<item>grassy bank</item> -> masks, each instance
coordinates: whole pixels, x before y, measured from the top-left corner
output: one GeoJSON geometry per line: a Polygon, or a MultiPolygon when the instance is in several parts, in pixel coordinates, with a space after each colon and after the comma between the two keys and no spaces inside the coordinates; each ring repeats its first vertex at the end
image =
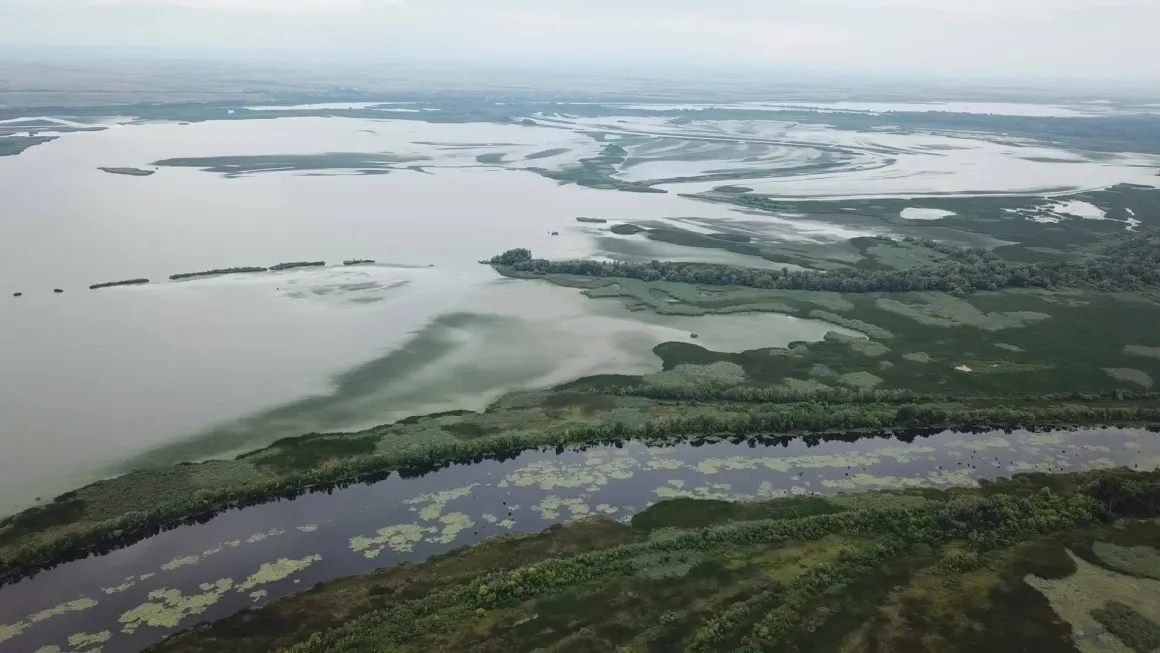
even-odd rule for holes
{"type": "Polygon", "coordinates": [[[595,517],[555,527],[539,534],[505,536],[428,560],[318,585],[306,592],[181,633],[150,649],[154,653],[350,653],[390,651],[614,651],[618,653],[804,651],[971,652],[990,647],[1004,653],[1028,650],[1075,653],[1074,630],[1134,644],[1155,626],[1160,553],[1153,548],[1160,537],[1160,474],[1103,471],[1066,475],[1023,475],[970,489],[881,492],[743,503],[681,499],[659,503],[622,524],[595,517]],[[1086,581],[1082,611],[1063,601],[1071,585],[1086,581]]]}
{"type": "MultiPolygon", "coordinates": [[[[592,421],[563,421],[564,426],[533,431],[492,431],[464,420],[462,415],[417,419],[354,434],[320,434],[288,439],[233,461],[216,461],[140,471],[90,485],[0,522],[0,579],[8,582],[73,559],[125,546],[166,529],[209,518],[223,510],[347,484],[393,472],[417,474],[451,464],[538,448],[634,440],[661,444],[692,440],[787,434],[835,433],[853,430],[912,429],[952,427],[995,428],[1032,425],[1160,424],[1160,409],[1150,400],[1104,400],[1086,403],[1024,402],[1017,405],[972,406],[949,402],[891,403],[854,396],[848,403],[815,401],[768,405],[649,403],[652,419],[621,419],[614,413],[595,412],[592,421]],[[436,431],[429,419],[457,420],[436,431]]],[[[579,394],[568,399],[572,407],[597,406],[601,398],[579,394]]]]}

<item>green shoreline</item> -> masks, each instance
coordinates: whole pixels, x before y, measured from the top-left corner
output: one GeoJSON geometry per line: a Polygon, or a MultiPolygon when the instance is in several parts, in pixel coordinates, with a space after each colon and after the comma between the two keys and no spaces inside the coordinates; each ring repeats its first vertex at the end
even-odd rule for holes
{"type": "MultiPolygon", "coordinates": [[[[433,469],[454,461],[539,448],[634,440],[658,444],[778,434],[799,436],[856,431],[962,428],[979,429],[1039,426],[1048,427],[1131,425],[1150,427],[1160,425],[1160,408],[1114,401],[1102,406],[1059,404],[981,408],[952,407],[946,404],[818,403],[783,404],[761,411],[734,411],[714,416],[662,417],[634,427],[615,420],[553,432],[483,436],[451,442],[434,443],[422,448],[382,453],[363,447],[367,434],[311,435],[283,440],[266,449],[239,457],[248,460],[260,454],[289,462],[249,482],[219,482],[213,490],[204,489],[178,502],[158,505],[134,504],[131,511],[96,522],[84,520],[87,504],[77,493],[97,491],[158,501],[148,483],[154,469],[95,483],[0,521],[0,583],[11,582],[73,559],[126,546],[156,533],[217,512],[397,471],[433,469]]],[[[176,465],[173,469],[213,465],[213,461],[196,465],[176,465]]]]}
{"type": "MultiPolygon", "coordinates": [[[[513,534],[489,539],[413,564],[398,565],[328,582],[226,618],[184,630],[147,649],[152,653],[363,653],[386,650],[545,650],[542,645],[586,631],[595,646],[578,650],[610,650],[631,638],[619,651],[689,651],[840,650],[832,647],[770,648],[796,636],[814,640],[816,628],[794,628],[820,604],[835,606],[818,616],[870,608],[857,621],[837,620],[836,627],[854,628],[882,604],[882,596],[926,573],[942,581],[932,586],[955,589],[970,573],[1008,581],[996,591],[1018,588],[1031,571],[1043,575],[1044,554],[1067,573],[1065,548],[1075,549],[1108,572],[1128,572],[1100,555],[1097,541],[1152,544],[1160,529],[1155,521],[1140,521],[1160,514],[1160,474],[1101,470],[1067,474],[1019,474],[971,488],[864,492],[826,497],[792,497],[753,502],[677,499],[658,502],[624,524],[593,516],[530,534],[513,534]],[[572,595],[583,588],[608,593],[612,603],[631,602],[630,623],[611,624],[572,595]],[[719,597],[708,607],[675,588],[705,585],[696,598],[719,597]],[[568,629],[544,627],[578,618],[589,623],[568,629]],[[902,577],[882,571],[901,562],[907,571],[902,577]],[[469,648],[462,638],[489,643],[491,648],[469,648]],[[518,625],[539,618],[539,627],[520,630],[518,625]],[[594,636],[603,629],[611,644],[594,636]]],[[[1035,611],[1035,602],[1020,600],[1020,617],[1049,622],[1052,612],[1035,611]]],[[[929,631],[926,619],[907,625],[916,640],[929,631]]]]}

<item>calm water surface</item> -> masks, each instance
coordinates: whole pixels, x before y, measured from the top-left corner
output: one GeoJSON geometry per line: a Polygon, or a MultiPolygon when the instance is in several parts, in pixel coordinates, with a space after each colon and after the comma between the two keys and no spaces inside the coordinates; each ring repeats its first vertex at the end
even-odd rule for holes
{"type": "MultiPolygon", "coordinates": [[[[411,122],[303,118],[280,120],[115,126],[103,132],[75,133],[17,156],[0,158],[5,232],[0,260],[0,361],[0,514],[135,464],[227,455],[308,431],[350,429],[437,409],[480,408],[505,391],[543,387],[590,373],[640,373],[660,370],[653,346],[698,332],[706,346],[732,351],[819,339],[833,326],[775,316],[659,318],[584,299],[573,289],[504,281],[477,260],[518,245],[550,258],[623,255],[600,247],[606,232],[574,221],[581,215],[617,220],[714,219],[736,213],[726,208],[669,195],[645,195],[563,186],[527,171],[479,166],[477,154],[500,151],[520,165],[552,167],[589,153],[594,142],[569,130],[478,124],[439,125],[411,122]],[[386,175],[263,173],[233,178],[192,168],[165,167],[149,178],[106,174],[98,166],[146,167],[163,158],[277,154],[317,154],[338,151],[400,154],[420,158],[426,172],[395,170],[386,175]],[[371,257],[385,266],[313,269],[88,291],[90,283],[137,277],[165,280],[173,273],[296,260],[340,260],[371,257]],[[262,412],[306,397],[324,397],[324,410],[296,411],[294,419],[261,420],[262,412]],[[561,153],[520,164],[523,156],[550,149],[561,153]],[[373,379],[357,372],[378,361],[373,379]],[[343,374],[359,377],[358,388],[343,383],[343,374]]],[[[747,257],[710,250],[665,246],[665,258],[736,263],[747,257]]],[[[639,245],[626,258],[648,257],[639,245]]]]}

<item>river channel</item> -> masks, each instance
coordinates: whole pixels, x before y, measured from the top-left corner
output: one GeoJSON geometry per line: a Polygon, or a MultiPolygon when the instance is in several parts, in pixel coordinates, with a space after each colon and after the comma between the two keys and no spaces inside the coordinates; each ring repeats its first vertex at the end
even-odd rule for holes
{"type": "Polygon", "coordinates": [[[1143,429],[1096,428],[1046,431],[938,432],[894,436],[757,440],[650,448],[638,443],[564,451],[529,451],[509,458],[448,467],[415,478],[392,475],[386,479],[222,513],[206,522],[169,531],[107,555],[75,561],[0,589],[0,650],[13,652],[98,650],[69,643],[99,641],[101,653],[132,653],[197,622],[217,619],[329,580],[435,555],[511,532],[537,532],[554,523],[594,515],[625,521],[657,501],[679,497],[754,501],[785,496],[914,487],[948,488],[1029,471],[1064,472],[1119,466],[1143,470],[1160,468],[1160,440],[1143,429]]]}

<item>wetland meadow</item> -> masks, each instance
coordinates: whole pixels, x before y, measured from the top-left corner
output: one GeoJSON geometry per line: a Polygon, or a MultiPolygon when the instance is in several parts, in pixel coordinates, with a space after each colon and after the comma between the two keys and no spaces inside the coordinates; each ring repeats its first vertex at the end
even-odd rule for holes
{"type": "Polygon", "coordinates": [[[735,652],[1033,650],[1054,653],[1154,653],[1160,645],[1160,329],[1160,148],[1160,114],[1144,102],[856,101],[762,99],[495,97],[484,94],[350,94],[277,100],[0,108],[0,163],[5,233],[0,286],[0,653],[381,653],[385,651],[735,652]]]}

